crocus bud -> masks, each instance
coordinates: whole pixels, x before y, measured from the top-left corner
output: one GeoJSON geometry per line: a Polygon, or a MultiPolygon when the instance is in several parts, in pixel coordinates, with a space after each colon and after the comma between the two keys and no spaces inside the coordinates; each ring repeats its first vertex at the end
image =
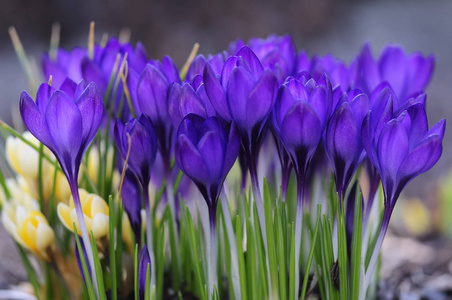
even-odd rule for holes
{"type": "MultiPolygon", "coordinates": [[[[92,231],[95,239],[101,238],[107,235],[109,231],[109,208],[104,199],[97,195],[88,193],[85,189],[79,189],[80,199],[81,204],[86,225],[88,232],[92,231]]],[[[60,220],[66,228],[73,232],[73,223],[75,222],[78,234],[81,235],[74,203],[72,195],[68,205],[64,203],[58,203],[57,210],[60,220]]]]}
{"type": "Polygon", "coordinates": [[[42,260],[49,261],[50,259],[48,252],[54,243],[55,235],[53,230],[49,225],[47,220],[42,213],[34,208],[25,206],[12,202],[6,202],[3,207],[2,214],[2,221],[5,228],[20,245],[33,252],[42,260]]]}

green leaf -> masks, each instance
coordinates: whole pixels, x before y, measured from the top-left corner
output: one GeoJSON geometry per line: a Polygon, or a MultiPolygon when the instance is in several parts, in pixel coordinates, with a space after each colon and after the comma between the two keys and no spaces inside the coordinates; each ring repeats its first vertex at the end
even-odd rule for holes
{"type": "Polygon", "coordinates": [[[116,218],[114,201],[112,195],[109,198],[109,231],[110,235],[109,246],[110,271],[111,283],[111,294],[112,300],[117,300],[117,279],[116,272],[117,274],[116,262],[115,239],[116,218]]]}
{"type": "Polygon", "coordinates": [[[38,300],[41,299],[41,291],[39,282],[36,273],[29,260],[25,251],[24,250],[21,245],[16,242],[16,245],[19,250],[19,253],[26,270],[28,278],[29,278],[31,284],[32,284],[35,294],[38,299],[38,300]]]}
{"type": "Polygon", "coordinates": [[[104,286],[102,269],[100,261],[98,254],[98,252],[94,237],[92,230],[90,231],[91,239],[91,245],[93,250],[93,254],[94,264],[97,281],[97,285],[99,293],[99,299],[102,300],[106,300],[105,288],[104,286]]]}
{"type": "Polygon", "coordinates": [[[139,271],[138,260],[139,262],[138,253],[138,243],[135,244],[134,257],[134,294],[135,298],[133,299],[138,300],[139,298],[139,285],[138,281],[139,271]]]}
{"type": "Polygon", "coordinates": [[[359,299],[360,289],[361,283],[360,285],[362,262],[361,256],[362,238],[362,201],[361,192],[360,194],[358,188],[355,197],[354,217],[353,228],[351,258],[351,299],[357,300],[359,299]]]}
{"type": "Polygon", "coordinates": [[[267,284],[271,284],[272,288],[271,290],[275,292],[279,290],[278,283],[278,267],[276,255],[276,247],[275,249],[276,242],[274,237],[274,233],[272,211],[272,202],[269,196],[270,192],[269,191],[267,182],[264,177],[264,205],[266,224],[267,240],[269,265],[268,267],[270,270],[270,278],[271,282],[267,284]]]}
{"type": "Polygon", "coordinates": [[[301,292],[301,298],[299,299],[304,299],[306,293],[307,283],[314,254],[317,237],[321,220],[321,204],[317,204],[317,215],[316,224],[313,236],[311,240],[311,246],[309,254],[305,272],[304,275],[303,284],[301,292]]]}
{"type": "Polygon", "coordinates": [[[338,255],[339,277],[339,281],[340,290],[339,288],[341,299],[348,299],[348,289],[349,289],[348,285],[349,281],[348,274],[348,263],[347,244],[345,222],[345,216],[344,218],[345,213],[342,212],[339,204],[336,205],[337,208],[338,236],[338,255]]]}
{"type": "Polygon", "coordinates": [[[85,257],[77,231],[76,226],[74,221],[73,225],[75,238],[76,240],[76,244],[78,249],[80,260],[82,267],[84,278],[85,278],[86,286],[88,293],[89,299],[93,300],[97,300],[95,293],[93,285],[85,257]]]}

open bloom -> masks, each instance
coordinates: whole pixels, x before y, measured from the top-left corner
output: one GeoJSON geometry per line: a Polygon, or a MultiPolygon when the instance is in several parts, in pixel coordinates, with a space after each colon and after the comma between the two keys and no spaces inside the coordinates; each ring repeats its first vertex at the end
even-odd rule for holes
{"type": "MultiPolygon", "coordinates": [[[[83,210],[84,219],[89,233],[92,230],[95,239],[101,238],[107,235],[109,231],[109,208],[106,202],[98,195],[89,193],[85,190],[79,188],[80,199],[83,210]]],[[[74,231],[73,224],[75,222],[78,234],[80,235],[80,228],[75,209],[73,197],[71,197],[68,205],[64,203],[59,203],[57,207],[58,215],[60,220],[67,229],[73,232],[74,231]]]]}
{"type": "Polygon", "coordinates": [[[81,160],[86,150],[97,132],[102,120],[104,112],[103,100],[94,83],[90,83],[87,87],[83,81],[78,85],[67,79],[61,88],[62,89],[57,91],[46,83],[42,84],[37,92],[36,104],[26,92],[22,93],[20,101],[20,109],[22,118],[26,126],[33,135],[53,152],[69,181],[76,184],[81,160]]]}
{"type": "Polygon", "coordinates": [[[49,251],[53,245],[55,237],[54,231],[49,225],[47,220],[43,214],[39,210],[39,205],[35,200],[33,205],[28,207],[14,202],[5,202],[2,211],[2,221],[5,228],[18,243],[27,249],[37,254],[39,258],[48,261],[50,260],[49,251]]]}
{"type": "Polygon", "coordinates": [[[418,103],[409,107],[398,116],[392,119],[384,125],[377,136],[371,127],[371,112],[365,117],[362,129],[363,143],[369,158],[380,174],[384,191],[385,201],[385,205],[388,209],[392,209],[402,190],[413,178],[429,170],[438,160],[442,153],[442,141],[444,136],[445,126],[445,119],[441,120],[429,130],[427,118],[424,105],[418,103]]]}

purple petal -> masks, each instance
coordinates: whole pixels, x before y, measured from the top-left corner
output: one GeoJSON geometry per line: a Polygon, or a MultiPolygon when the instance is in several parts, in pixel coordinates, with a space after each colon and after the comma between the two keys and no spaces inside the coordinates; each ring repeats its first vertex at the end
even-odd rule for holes
{"type": "Polygon", "coordinates": [[[437,135],[441,137],[442,140],[444,137],[445,130],[446,124],[446,119],[442,119],[437,123],[427,132],[426,136],[435,135],[437,135]]]}
{"type": "Polygon", "coordinates": [[[320,121],[315,111],[310,106],[310,105],[303,101],[297,101],[294,105],[288,112],[284,118],[281,129],[282,140],[287,147],[291,148],[304,147],[312,150],[318,145],[322,133],[320,121]]]}
{"type": "Polygon", "coordinates": [[[256,55],[249,47],[245,46],[244,46],[237,52],[236,56],[241,57],[245,60],[248,65],[250,69],[251,74],[256,78],[256,77],[260,77],[264,70],[261,63],[256,55]]]}
{"type": "Polygon", "coordinates": [[[410,88],[408,92],[408,95],[416,91],[420,91],[425,89],[431,78],[433,73],[435,61],[433,54],[425,58],[420,53],[412,55],[409,59],[408,66],[411,77],[410,84],[410,88]]]}
{"type": "Polygon", "coordinates": [[[232,72],[237,66],[239,59],[237,56],[232,56],[227,59],[223,67],[221,74],[221,84],[223,88],[223,90],[227,90],[228,83],[232,72]]]}
{"type": "Polygon", "coordinates": [[[20,100],[20,112],[24,123],[28,130],[40,141],[45,145],[52,150],[55,150],[55,146],[53,143],[52,138],[48,130],[46,122],[42,114],[30,96],[26,92],[22,92],[20,100]]]}
{"type": "MultiPolygon", "coordinates": [[[[382,79],[389,82],[397,95],[400,97],[405,94],[407,75],[407,65],[405,53],[403,51],[400,47],[392,47],[390,46],[385,48],[379,60],[379,69],[382,79]]],[[[406,99],[398,99],[403,101],[406,99]]]]}
{"type": "Polygon", "coordinates": [[[83,79],[87,82],[95,82],[97,85],[102,94],[105,94],[107,87],[108,84],[106,76],[100,68],[90,59],[86,57],[82,60],[81,64],[81,68],[83,76],[83,79]]]}
{"type": "Polygon", "coordinates": [[[372,91],[380,82],[381,80],[379,75],[379,71],[376,63],[373,57],[371,52],[370,45],[366,43],[363,47],[361,51],[359,59],[360,66],[362,73],[358,75],[363,77],[359,79],[365,84],[361,87],[358,83],[358,87],[362,88],[368,92],[372,91]]]}
{"type": "MultiPolygon", "coordinates": [[[[80,112],[82,117],[83,127],[82,135],[85,141],[90,143],[96,134],[103,119],[104,111],[104,106],[102,97],[100,93],[95,84],[92,81],[81,95],[75,102],[80,112]]],[[[86,148],[88,145],[85,145],[86,148]]]]}
{"type": "Polygon", "coordinates": [[[50,99],[45,116],[50,135],[51,135],[58,151],[67,151],[75,157],[81,146],[83,130],[82,117],[77,105],[62,92],[57,90],[50,99]]]}
{"type": "Polygon", "coordinates": [[[47,108],[51,96],[55,91],[55,89],[47,84],[48,83],[44,83],[39,86],[36,97],[36,104],[40,111],[42,115],[45,115],[45,112],[47,108]]]}
{"type": "Polygon", "coordinates": [[[225,92],[221,84],[210,65],[211,64],[206,64],[204,71],[204,80],[205,90],[210,101],[212,105],[215,109],[219,116],[228,122],[232,119],[227,104],[226,99],[225,92]]]}
{"type": "Polygon", "coordinates": [[[211,131],[203,135],[197,146],[199,152],[204,161],[206,167],[208,168],[209,182],[216,183],[220,183],[221,179],[222,179],[225,149],[226,144],[221,139],[216,132],[211,131]]]}
{"type": "Polygon", "coordinates": [[[309,99],[309,103],[311,106],[315,111],[316,112],[320,122],[321,126],[323,129],[327,121],[328,115],[328,108],[329,108],[326,90],[323,86],[317,86],[313,91],[308,99],[309,99]]]}
{"type": "Polygon", "coordinates": [[[345,162],[351,162],[355,158],[359,143],[359,137],[357,125],[354,114],[348,102],[344,102],[334,113],[331,119],[326,132],[326,148],[331,156],[341,158],[345,162]]]}
{"type": "Polygon", "coordinates": [[[398,171],[397,177],[399,181],[405,184],[413,178],[427,171],[434,166],[439,159],[442,153],[442,140],[440,136],[434,135],[428,137],[415,147],[406,157],[403,161],[398,171]]]}
{"type": "Polygon", "coordinates": [[[381,175],[382,179],[387,178],[395,179],[399,168],[402,162],[408,153],[408,146],[409,148],[407,132],[399,120],[391,120],[384,128],[381,133],[378,143],[378,156],[381,168],[381,175]]]}
{"type": "Polygon", "coordinates": [[[137,101],[141,112],[146,114],[154,121],[166,119],[168,114],[167,99],[169,84],[167,80],[159,70],[151,65],[147,65],[140,77],[137,88],[137,101]]]}
{"type": "Polygon", "coordinates": [[[187,136],[183,135],[179,135],[176,141],[175,152],[176,161],[181,170],[194,181],[203,183],[206,182],[210,182],[209,171],[200,153],[190,141],[187,136]]]}
{"type": "Polygon", "coordinates": [[[122,202],[131,224],[132,229],[135,235],[135,239],[138,241],[140,240],[141,226],[141,218],[142,196],[140,184],[134,173],[127,169],[124,179],[122,190],[122,202]]]}
{"type": "Polygon", "coordinates": [[[229,134],[224,161],[223,170],[223,175],[222,173],[223,179],[227,174],[230,170],[234,164],[237,158],[240,146],[240,141],[238,133],[237,128],[234,122],[232,122],[230,127],[229,134]]]}
{"type": "Polygon", "coordinates": [[[248,123],[248,118],[246,106],[247,104],[249,95],[254,85],[254,81],[250,73],[243,68],[238,66],[232,73],[228,84],[227,95],[227,101],[230,113],[233,119],[237,124],[240,128],[245,128],[248,123]]]}
{"type": "Polygon", "coordinates": [[[411,124],[409,134],[409,141],[410,149],[413,149],[420,141],[424,137],[428,130],[428,123],[427,116],[425,111],[425,107],[421,104],[417,104],[408,108],[407,111],[410,117],[411,124]]]}
{"type": "Polygon", "coordinates": [[[162,60],[162,66],[167,80],[172,83],[173,82],[181,83],[180,79],[179,72],[176,65],[175,64],[169,56],[165,56],[162,60]]]}
{"type": "Polygon", "coordinates": [[[250,93],[246,105],[246,112],[248,116],[247,123],[248,123],[247,127],[251,128],[266,118],[272,109],[274,104],[277,93],[277,89],[278,85],[276,78],[270,70],[266,70],[263,75],[250,93]]]}

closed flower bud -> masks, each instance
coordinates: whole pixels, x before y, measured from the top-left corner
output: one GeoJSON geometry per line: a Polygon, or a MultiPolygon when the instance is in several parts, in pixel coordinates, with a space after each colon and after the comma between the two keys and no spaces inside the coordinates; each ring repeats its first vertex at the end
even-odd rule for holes
{"type": "MultiPolygon", "coordinates": [[[[80,199],[81,204],[86,225],[88,232],[92,231],[95,239],[101,238],[107,235],[109,231],[109,208],[104,199],[97,195],[88,193],[87,190],[79,189],[80,199]]],[[[76,224],[78,234],[80,235],[80,231],[79,224],[76,213],[73,198],[71,197],[68,205],[64,203],[58,203],[57,210],[60,220],[66,228],[73,232],[73,224],[76,224]]]]}

